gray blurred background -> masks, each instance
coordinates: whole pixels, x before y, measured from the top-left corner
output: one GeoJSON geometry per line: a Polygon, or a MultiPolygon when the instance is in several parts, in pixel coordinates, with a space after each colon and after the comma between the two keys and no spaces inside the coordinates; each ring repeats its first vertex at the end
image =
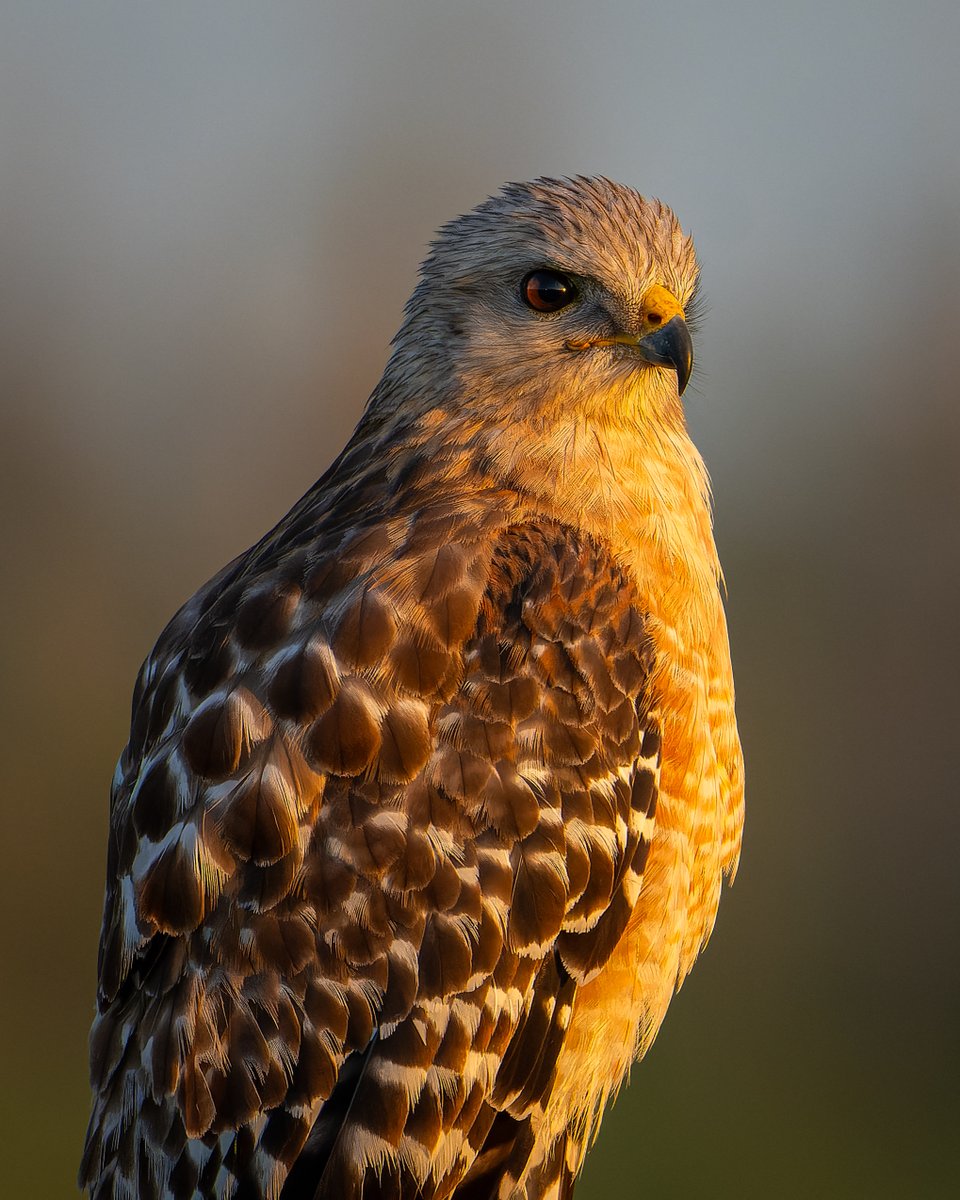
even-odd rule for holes
{"type": "Polygon", "coordinates": [[[134,674],[161,627],[186,595],[275,521],[333,459],[379,375],[426,242],[437,226],[512,178],[601,172],[668,201],[698,240],[708,305],[687,412],[714,479],[749,781],[744,863],[708,951],[670,1013],[663,1034],[607,1122],[577,1197],[934,1197],[953,1195],[958,1175],[958,666],[960,405],[954,363],[960,328],[960,7],[955,3],[566,3],[55,3],[7,0],[0,15],[0,422],[3,912],[0,987],[4,1196],[70,1196],[87,1115],[86,1036],[93,1005],[109,779],[124,738],[134,674]]]}

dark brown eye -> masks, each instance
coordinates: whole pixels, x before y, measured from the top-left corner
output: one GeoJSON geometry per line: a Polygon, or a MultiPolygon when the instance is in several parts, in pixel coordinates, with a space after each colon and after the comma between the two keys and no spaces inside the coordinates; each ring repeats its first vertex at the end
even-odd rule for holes
{"type": "Polygon", "coordinates": [[[577,296],[577,291],[572,281],[565,274],[545,269],[540,269],[530,273],[522,280],[521,293],[526,304],[536,311],[547,313],[557,311],[573,302],[577,296]]]}

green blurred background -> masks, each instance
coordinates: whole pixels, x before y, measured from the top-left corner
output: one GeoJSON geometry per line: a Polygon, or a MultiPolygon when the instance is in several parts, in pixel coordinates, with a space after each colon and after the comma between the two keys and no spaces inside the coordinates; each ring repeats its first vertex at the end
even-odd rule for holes
{"type": "Polygon", "coordinates": [[[598,171],[667,200],[698,239],[708,305],[687,412],[714,479],[748,773],[748,816],[741,876],[724,901],[715,937],[629,1090],[609,1116],[577,1197],[935,1197],[953,1195],[958,1175],[958,667],[960,398],[955,363],[960,327],[960,8],[954,3],[564,3],[54,3],[6,2],[0,17],[0,472],[3,854],[0,1119],[7,1144],[0,1191],[9,1196],[70,1196],[87,1113],[86,1036],[93,1005],[109,778],[123,741],[134,674],[166,619],[191,591],[277,519],[321,472],[347,436],[374,384],[431,231],[509,179],[598,171]]]}

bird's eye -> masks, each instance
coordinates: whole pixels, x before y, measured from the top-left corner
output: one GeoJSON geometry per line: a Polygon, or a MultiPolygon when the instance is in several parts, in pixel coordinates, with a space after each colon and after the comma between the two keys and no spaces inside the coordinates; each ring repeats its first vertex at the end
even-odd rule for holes
{"type": "Polygon", "coordinates": [[[572,303],[577,297],[577,289],[568,276],[552,270],[541,269],[531,272],[525,276],[521,285],[522,298],[529,307],[539,312],[548,313],[555,312],[572,303]]]}

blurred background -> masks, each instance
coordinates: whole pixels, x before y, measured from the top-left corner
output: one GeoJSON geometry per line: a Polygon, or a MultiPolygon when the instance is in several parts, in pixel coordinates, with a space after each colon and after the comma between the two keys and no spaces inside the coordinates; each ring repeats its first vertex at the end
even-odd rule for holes
{"type": "Polygon", "coordinates": [[[960,9],[954,1],[682,4],[425,2],[80,4],[7,0],[0,15],[0,632],[3,830],[0,1117],[8,1145],[1,1189],[7,1196],[70,1197],[87,1116],[86,1036],[93,1009],[109,780],[125,735],[134,675],[167,618],[196,587],[279,518],[336,455],[379,375],[425,245],[436,227],[512,178],[600,172],[668,201],[697,239],[708,306],[687,413],[714,480],[748,774],[748,818],[741,876],[724,900],[714,941],[670,1013],[662,1036],[607,1121],[577,1197],[936,1197],[954,1194],[958,1172],[958,857],[960,410],[955,361],[960,319],[960,9]]]}

